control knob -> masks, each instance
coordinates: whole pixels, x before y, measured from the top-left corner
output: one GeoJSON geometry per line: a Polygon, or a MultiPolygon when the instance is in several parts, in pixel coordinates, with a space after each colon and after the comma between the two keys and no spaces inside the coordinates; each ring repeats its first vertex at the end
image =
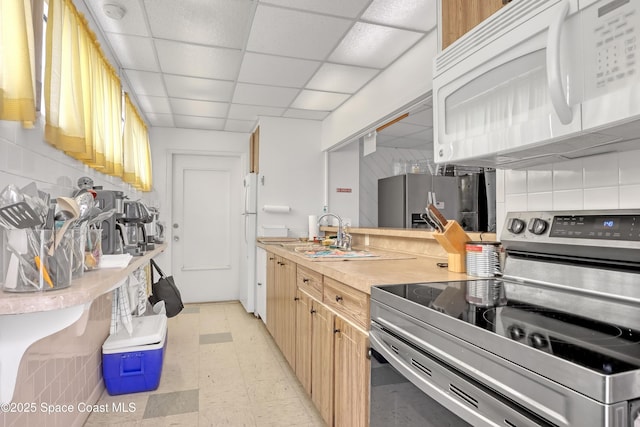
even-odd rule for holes
{"type": "Polygon", "coordinates": [[[518,234],[525,230],[525,222],[521,219],[515,218],[511,218],[508,223],[507,228],[511,233],[518,234]]]}
{"type": "Polygon", "coordinates": [[[538,218],[532,218],[529,222],[528,227],[527,227],[529,231],[536,235],[540,235],[544,233],[546,231],[547,227],[547,223],[545,220],[538,218]]]}
{"type": "Polygon", "coordinates": [[[520,341],[524,339],[525,337],[525,332],[523,328],[517,325],[512,326],[508,328],[510,338],[516,341],[520,341]]]}
{"type": "Polygon", "coordinates": [[[548,342],[547,340],[542,334],[538,333],[533,333],[529,335],[529,342],[532,347],[538,349],[543,349],[547,347],[548,346],[548,342]]]}

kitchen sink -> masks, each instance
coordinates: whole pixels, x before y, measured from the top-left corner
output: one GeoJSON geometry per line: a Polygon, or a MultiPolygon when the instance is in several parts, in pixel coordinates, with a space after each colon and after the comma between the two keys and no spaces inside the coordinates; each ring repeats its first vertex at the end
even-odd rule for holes
{"type": "Polygon", "coordinates": [[[345,250],[337,248],[333,248],[326,246],[312,245],[295,246],[294,251],[306,257],[311,258],[347,259],[360,258],[370,258],[380,256],[371,252],[363,250],[345,250]]]}

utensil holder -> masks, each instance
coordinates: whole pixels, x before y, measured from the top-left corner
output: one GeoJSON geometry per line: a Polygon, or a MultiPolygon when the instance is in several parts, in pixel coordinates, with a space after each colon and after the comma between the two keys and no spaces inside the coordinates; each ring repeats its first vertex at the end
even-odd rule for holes
{"type": "Polygon", "coordinates": [[[453,220],[449,220],[445,226],[445,231],[441,233],[437,231],[433,233],[434,237],[447,253],[448,255],[448,270],[453,272],[462,273],[466,273],[466,250],[465,246],[467,242],[471,240],[470,238],[459,224],[453,220]]]}
{"type": "Polygon", "coordinates": [[[4,280],[2,284],[2,289],[7,292],[35,292],[62,289],[70,286],[72,279],[72,265],[74,240],[71,232],[65,233],[61,236],[57,236],[60,240],[57,247],[50,256],[49,250],[54,241],[56,230],[44,230],[24,229],[22,230],[10,230],[9,233],[19,233],[7,239],[7,243],[4,247],[3,258],[9,261],[4,270],[4,280]]]}

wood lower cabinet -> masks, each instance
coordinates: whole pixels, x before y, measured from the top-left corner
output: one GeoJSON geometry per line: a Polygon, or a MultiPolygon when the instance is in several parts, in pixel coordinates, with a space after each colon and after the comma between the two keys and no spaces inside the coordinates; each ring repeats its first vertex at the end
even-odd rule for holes
{"type": "Polygon", "coordinates": [[[334,321],[335,315],[320,302],[299,289],[297,303],[296,363],[295,370],[298,378],[326,423],[330,426],[333,424],[333,386],[334,364],[334,321]]]}
{"type": "Polygon", "coordinates": [[[369,296],[346,285],[307,269],[272,253],[267,254],[267,327],[304,388],[328,426],[368,427],[369,411],[369,379],[368,338],[362,325],[368,322],[369,296]]]}
{"type": "Polygon", "coordinates": [[[267,327],[289,364],[294,368],[295,364],[296,329],[296,264],[282,257],[268,253],[267,262],[267,327]]]}
{"type": "Polygon", "coordinates": [[[367,335],[356,328],[340,317],[335,318],[335,380],[334,391],[335,395],[334,422],[334,427],[365,427],[369,425],[369,392],[370,362],[368,358],[368,351],[369,345],[367,335]]]}

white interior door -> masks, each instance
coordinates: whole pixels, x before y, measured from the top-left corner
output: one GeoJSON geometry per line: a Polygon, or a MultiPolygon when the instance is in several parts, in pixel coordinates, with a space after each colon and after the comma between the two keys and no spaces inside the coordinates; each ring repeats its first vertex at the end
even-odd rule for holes
{"type": "Polygon", "coordinates": [[[236,300],[239,296],[239,273],[241,228],[242,190],[242,179],[239,157],[175,154],[173,158],[173,178],[171,242],[172,246],[172,272],[180,289],[184,302],[202,302],[236,300]]]}

